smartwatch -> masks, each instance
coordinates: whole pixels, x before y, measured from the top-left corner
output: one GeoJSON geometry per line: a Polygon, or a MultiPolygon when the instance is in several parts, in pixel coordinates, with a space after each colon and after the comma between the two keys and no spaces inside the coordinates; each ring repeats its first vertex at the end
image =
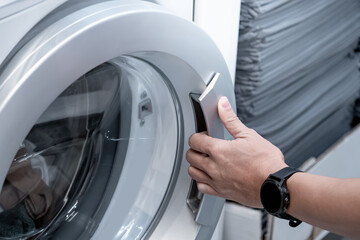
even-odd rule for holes
{"type": "Polygon", "coordinates": [[[286,212],[289,206],[290,198],[286,183],[287,179],[291,177],[295,172],[302,172],[295,168],[290,167],[286,167],[270,175],[265,181],[262,186],[260,192],[260,196],[262,204],[265,210],[272,215],[280,218],[289,220],[289,225],[292,227],[296,227],[303,222],[287,214],[286,212]]]}

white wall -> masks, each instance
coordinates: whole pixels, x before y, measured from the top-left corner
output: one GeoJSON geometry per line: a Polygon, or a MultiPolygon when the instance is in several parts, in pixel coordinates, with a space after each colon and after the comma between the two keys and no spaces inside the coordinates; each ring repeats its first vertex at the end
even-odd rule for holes
{"type": "Polygon", "coordinates": [[[241,1],[239,0],[194,0],[194,19],[195,23],[205,30],[212,38],[220,49],[227,62],[233,82],[234,82],[235,76],[237,53],[238,36],[241,1]]]}
{"type": "Polygon", "coordinates": [[[169,10],[186,19],[190,21],[192,21],[193,15],[193,0],[156,0],[155,2],[161,5],[166,7],[169,10]]]}

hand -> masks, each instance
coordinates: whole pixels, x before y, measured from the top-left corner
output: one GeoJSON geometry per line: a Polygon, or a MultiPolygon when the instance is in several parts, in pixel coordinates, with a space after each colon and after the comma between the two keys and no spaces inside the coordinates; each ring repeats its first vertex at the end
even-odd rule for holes
{"type": "Polygon", "coordinates": [[[198,190],[204,193],[219,196],[252,207],[262,207],[260,199],[260,189],[262,184],[269,175],[287,166],[284,162],[284,158],[282,153],[279,149],[259,135],[255,130],[247,128],[237,117],[228,101],[226,97],[221,97],[218,103],[218,112],[221,119],[226,128],[235,139],[230,141],[221,139],[217,139],[210,137],[204,133],[197,133],[192,135],[189,140],[189,144],[190,148],[187,152],[186,157],[190,165],[188,171],[190,176],[197,181],[198,190]]]}

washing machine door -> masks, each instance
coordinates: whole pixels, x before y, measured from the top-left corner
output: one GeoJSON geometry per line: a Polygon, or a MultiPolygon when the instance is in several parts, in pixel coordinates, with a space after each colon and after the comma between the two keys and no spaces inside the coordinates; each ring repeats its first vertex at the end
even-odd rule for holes
{"type": "Polygon", "coordinates": [[[57,20],[40,26],[46,26],[21,45],[14,55],[2,66],[0,78],[0,151],[2,155],[0,166],[1,193],[0,198],[0,237],[10,239],[43,238],[48,239],[210,239],[216,225],[224,203],[224,199],[200,194],[188,175],[185,153],[188,148],[187,139],[193,132],[207,130],[212,137],[224,138],[224,129],[217,115],[217,101],[220,96],[227,95],[234,107],[233,87],[225,61],[213,41],[201,30],[193,24],[168,12],[157,5],[140,1],[108,1],[78,8],[59,17],[59,12],[54,12],[57,20]]]}

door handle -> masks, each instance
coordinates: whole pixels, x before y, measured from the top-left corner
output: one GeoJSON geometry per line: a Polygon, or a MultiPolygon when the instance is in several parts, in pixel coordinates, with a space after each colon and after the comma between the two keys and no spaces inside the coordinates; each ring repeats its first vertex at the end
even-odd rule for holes
{"type": "MultiPolygon", "coordinates": [[[[224,127],[218,115],[217,106],[219,97],[222,97],[217,94],[217,89],[221,89],[220,74],[216,73],[212,78],[202,94],[191,93],[190,96],[193,104],[193,108],[196,120],[196,124],[197,132],[207,131],[209,136],[216,138],[224,139],[224,127]]],[[[196,182],[192,180],[187,199],[187,204],[193,215],[194,219],[200,226],[200,228],[196,240],[210,239],[213,233],[218,221],[224,205],[225,199],[211,195],[200,193],[197,188],[196,182]]]]}

